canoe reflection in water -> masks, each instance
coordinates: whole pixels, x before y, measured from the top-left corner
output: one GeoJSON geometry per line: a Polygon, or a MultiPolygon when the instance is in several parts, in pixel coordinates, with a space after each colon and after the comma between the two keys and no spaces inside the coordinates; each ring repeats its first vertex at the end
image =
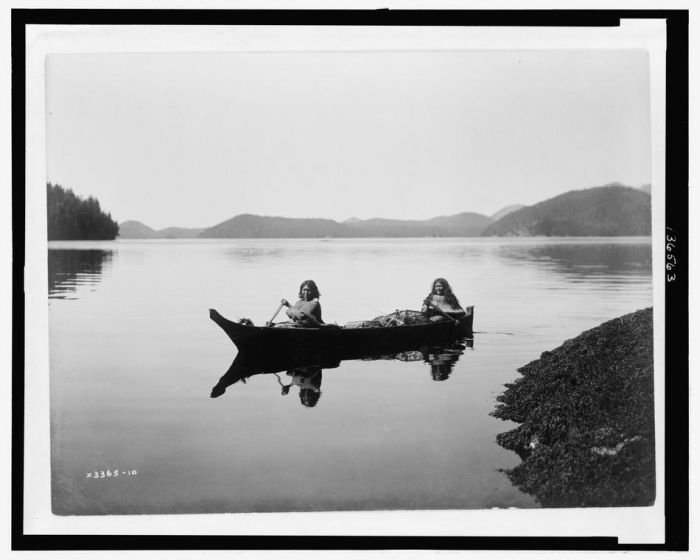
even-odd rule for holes
{"type": "MultiPolygon", "coordinates": [[[[321,386],[324,369],[337,369],[343,361],[343,357],[325,356],[317,353],[299,354],[289,358],[272,357],[255,353],[240,352],[236,357],[228,370],[210,392],[212,399],[221,396],[228,387],[238,382],[246,383],[247,379],[255,375],[270,374],[274,376],[278,385],[282,387],[281,394],[286,396],[293,387],[298,387],[301,404],[307,407],[313,407],[317,405],[321,396],[321,386]],[[278,373],[285,372],[288,377],[284,380],[278,373]]],[[[453,370],[454,366],[463,354],[466,348],[473,348],[473,338],[456,340],[442,346],[426,346],[391,354],[380,354],[357,355],[347,359],[368,361],[381,360],[396,360],[404,362],[422,361],[429,364],[431,377],[436,381],[443,381],[448,379],[453,370]]]]}

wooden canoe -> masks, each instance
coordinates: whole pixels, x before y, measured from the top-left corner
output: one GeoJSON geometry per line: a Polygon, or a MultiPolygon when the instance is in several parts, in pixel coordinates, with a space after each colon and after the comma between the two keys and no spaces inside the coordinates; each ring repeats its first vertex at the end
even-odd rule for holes
{"type": "Polygon", "coordinates": [[[351,327],[347,326],[329,326],[321,328],[283,328],[272,326],[261,327],[245,325],[228,320],[215,310],[210,308],[210,318],[222,328],[240,351],[259,354],[269,352],[290,356],[309,353],[309,351],[320,350],[325,354],[351,359],[353,355],[371,352],[396,351],[473,336],[473,323],[474,313],[473,306],[465,308],[467,314],[456,323],[448,320],[416,324],[400,324],[392,326],[351,327]]]}

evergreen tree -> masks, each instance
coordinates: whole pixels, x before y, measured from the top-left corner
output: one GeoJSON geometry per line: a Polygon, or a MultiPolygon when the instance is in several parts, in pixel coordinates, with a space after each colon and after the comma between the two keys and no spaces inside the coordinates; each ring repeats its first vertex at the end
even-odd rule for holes
{"type": "Polygon", "coordinates": [[[111,214],[102,211],[98,200],[91,196],[86,199],[79,198],[69,189],[65,189],[59,185],[53,185],[47,182],[47,220],[48,240],[114,240],[119,232],[118,223],[111,218],[111,214]]]}

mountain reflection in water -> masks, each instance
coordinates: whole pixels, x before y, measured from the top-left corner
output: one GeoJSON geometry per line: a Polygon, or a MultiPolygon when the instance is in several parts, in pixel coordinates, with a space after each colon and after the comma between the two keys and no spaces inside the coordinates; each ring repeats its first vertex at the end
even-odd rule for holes
{"type": "Polygon", "coordinates": [[[645,239],[632,239],[615,244],[604,244],[588,242],[555,243],[538,245],[520,244],[504,245],[498,248],[499,256],[520,263],[524,266],[532,266],[534,262],[555,272],[563,274],[570,278],[585,279],[600,277],[622,276],[626,277],[637,274],[649,275],[651,271],[652,261],[651,244],[645,239]]]}
{"type": "MultiPolygon", "coordinates": [[[[316,406],[320,399],[323,370],[336,369],[340,366],[343,360],[337,357],[314,354],[296,356],[292,359],[281,357],[273,357],[256,354],[247,354],[243,352],[238,354],[227,371],[211,391],[212,399],[221,396],[227,388],[238,382],[246,383],[247,379],[255,375],[268,374],[275,377],[283,395],[288,395],[294,387],[298,387],[300,401],[302,405],[310,408],[316,406]],[[286,378],[279,376],[282,372],[286,373],[286,378]]],[[[388,360],[406,362],[414,362],[421,361],[429,365],[429,371],[433,381],[446,381],[450,376],[454,367],[467,348],[473,349],[474,339],[464,338],[442,346],[425,346],[391,354],[369,355],[358,358],[365,361],[388,360]]]]}

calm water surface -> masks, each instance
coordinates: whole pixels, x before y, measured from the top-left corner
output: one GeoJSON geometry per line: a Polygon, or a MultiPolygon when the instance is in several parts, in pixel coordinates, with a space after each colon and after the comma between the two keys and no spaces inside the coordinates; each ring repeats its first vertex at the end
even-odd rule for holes
{"type": "Polygon", "coordinates": [[[538,506],[534,499],[514,488],[500,470],[518,465],[519,457],[495,444],[496,434],[516,426],[489,416],[504,385],[518,377],[516,369],[600,322],[652,305],[650,239],[605,239],[185,240],[49,243],[50,368],[53,509],[58,514],[99,514],[398,509],[458,509],[538,506]],[[464,305],[475,304],[474,343],[461,354],[446,376],[425,360],[351,360],[322,372],[321,397],[315,407],[302,406],[297,385],[284,396],[280,387],[293,379],[283,373],[254,375],[213,400],[209,395],[237,353],[224,332],[207,317],[210,306],[232,319],[247,317],[259,325],[269,320],[282,297],[295,301],[301,280],[312,278],[319,284],[325,321],[339,323],[367,319],[402,308],[418,308],[435,276],[446,276],[464,305]]]}

